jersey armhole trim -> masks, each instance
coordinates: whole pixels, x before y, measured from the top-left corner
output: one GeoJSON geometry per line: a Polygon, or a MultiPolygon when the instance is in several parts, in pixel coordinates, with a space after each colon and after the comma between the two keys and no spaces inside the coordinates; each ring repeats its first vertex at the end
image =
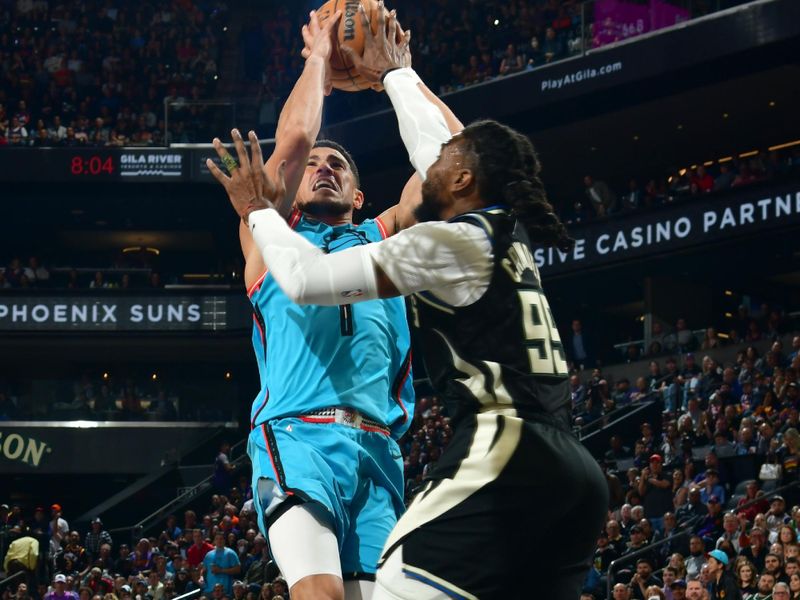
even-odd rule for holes
{"type": "Polygon", "coordinates": [[[389,237],[387,227],[379,216],[373,219],[377,226],[382,239],[386,239],[389,237]]]}
{"type": "Polygon", "coordinates": [[[252,299],[252,296],[258,291],[269,271],[265,269],[262,275],[248,288],[247,293],[248,298],[252,299]]]}

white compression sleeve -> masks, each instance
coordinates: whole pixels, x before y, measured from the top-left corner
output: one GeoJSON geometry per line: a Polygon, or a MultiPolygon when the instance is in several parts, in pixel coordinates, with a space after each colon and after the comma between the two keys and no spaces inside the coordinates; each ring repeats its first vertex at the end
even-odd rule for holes
{"type": "Polygon", "coordinates": [[[326,254],[290,228],[278,212],[273,209],[254,211],[249,217],[249,228],[270,272],[287,296],[295,303],[333,306],[378,298],[377,285],[374,267],[367,246],[359,246],[331,254],[326,254]]]}
{"type": "Polygon", "coordinates": [[[425,180],[428,169],[438,158],[443,144],[450,140],[452,136],[440,109],[427,99],[418,86],[421,80],[412,68],[401,68],[390,72],[385,76],[383,84],[397,114],[401,136],[409,155],[410,161],[421,178],[425,180]]]}

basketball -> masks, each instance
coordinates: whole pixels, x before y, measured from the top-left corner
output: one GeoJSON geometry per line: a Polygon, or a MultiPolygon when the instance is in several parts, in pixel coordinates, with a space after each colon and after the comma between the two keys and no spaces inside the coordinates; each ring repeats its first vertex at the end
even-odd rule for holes
{"type": "MultiPolygon", "coordinates": [[[[377,33],[378,12],[379,8],[377,0],[330,0],[317,10],[320,23],[323,24],[339,10],[344,11],[338,29],[338,37],[340,45],[347,45],[360,55],[363,54],[365,43],[363,25],[358,11],[359,3],[364,5],[373,33],[377,33]]],[[[331,82],[334,88],[345,91],[355,92],[371,88],[381,92],[383,88],[380,84],[372,84],[363,78],[346,56],[336,47],[333,52],[330,62],[331,72],[331,82]]],[[[384,8],[384,13],[388,16],[388,11],[384,8]]]]}

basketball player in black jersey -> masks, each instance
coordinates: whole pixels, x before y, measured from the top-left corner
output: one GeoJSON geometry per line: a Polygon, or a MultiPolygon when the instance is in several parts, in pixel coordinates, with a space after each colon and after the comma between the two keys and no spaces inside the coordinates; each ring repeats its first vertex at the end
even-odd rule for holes
{"type": "MultiPolygon", "coordinates": [[[[572,241],[547,200],[539,174],[540,164],[528,138],[492,120],[474,123],[452,138],[439,110],[425,98],[411,69],[384,65],[364,70],[380,77],[393,104],[412,163],[423,180],[423,202],[416,212],[421,223],[381,242],[327,255],[291,230],[269,202],[286,194],[279,169],[278,182],[264,181],[265,198],[230,197],[249,228],[273,277],[289,297],[300,304],[339,305],[401,295],[410,296],[412,326],[422,338],[427,372],[453,418],[454,438],[384,545],[374,599],[578,599],[606,512],[608,493],[604,476],[590,454],[571,433],[567,367],[564,352],[533,256],[534,246],[569,247],[572,241]]],[[[354,306],[354,326],[358,327],[358,307],[354,306]]]]}

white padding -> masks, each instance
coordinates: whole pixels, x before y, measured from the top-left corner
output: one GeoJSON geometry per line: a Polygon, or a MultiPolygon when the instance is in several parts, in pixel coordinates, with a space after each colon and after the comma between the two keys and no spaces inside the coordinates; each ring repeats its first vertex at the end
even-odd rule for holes
{"type": "Polygon", "coordinates": [[[274,208],[252,212],[249,217],[249,226],[254,239],[270,272],[286,295],[295,303],[333,306],[378,298],[377,286],[374,268],[366,246],[357,246],[331,254],[326,254],[290,228],[274,208]]]}
{"type": "Polygon", "coordinates": [[[451,596],[437,589],[418,580],[407,577],[403,571],[402,545],[394,550],[379,569],[377,573],[375,590],[372,596],[372,600],[453,600],[451,596]]]}
{"type": "Polygon", "coordinates": [[[349,580],[344,582],[345,600],[372,600],[375,586],[374,581],[362,580],[349,580]]]}
{"type": "Polygon", "coordinates": [[[300,580],[310,575],[329,574],[342,578],[337,538],[327,521],[323,508],[315,506],[313,503],[293,506],[277,519],[270,527],[268,533],[270,548],[279,569],[286,580],[290,590],[300,580]]]}
{"type": "Polygon", "coordinates": [[[439,108],[428,100],[418,86],[421,81],[417,74],[410,68],[402,68],[390,72],[384,79],[384,86],[394,108],[398,120],[401,137],[409,155],[410,161],[421,178],[426,180],[428,168],[438,159],[442,145],[452,137],[443,114],[439,108]]]}

